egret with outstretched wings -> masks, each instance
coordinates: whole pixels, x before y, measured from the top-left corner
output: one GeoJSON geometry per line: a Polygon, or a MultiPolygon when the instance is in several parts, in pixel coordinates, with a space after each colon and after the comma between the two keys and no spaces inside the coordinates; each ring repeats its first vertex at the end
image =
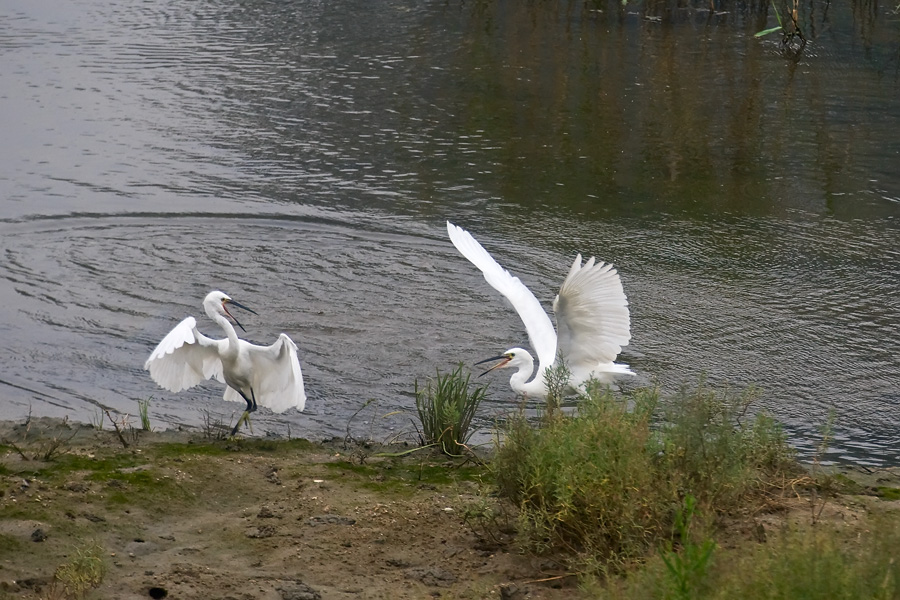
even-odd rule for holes
{"type": "Polygon", "coordinates": [[[276,413],[281,413],[293,407],[300,411],[304,410],[306,398],[296,345],[287,334],[281,333],[277,341],[269,346],[255,345],[239,338],[226,316],[231,318],[244,331],[243,325],[227,310],[229,305],[257,314],[220,291],[213,291],[206,296],[203,303],[206,314],[226,331],[226,339],[211,339],[199,332],[194,316],[185,318],[157,345],[144,365],[155,382],[169,391],[178,392],[213,378],[227,385],[223,398],[227,401],[246,402],[247,408],[231,432],[235,436],[243,422],[249,423],[249,415],[262,405],[276,413]]]}
{"type": "Polygon", "coordinates": [[[509,381],[514,392],[530,397],[545,398],[548,392],[544,374],[562,360],[570,373],[568,384],[571,388],[580,389],[591,379],[607,383],[618,375],[634,375],[627,365],[614,362],[621,350],[630,340],[630,318],[627,300],[617,270],[610,264],[596,261],[593,257],[583,264],[581,254],[577,255],[553,303],[557,324],[557,330],[533,293],[516,277],[500,266],[469,232],[447,221],[447,228],[450,239],[459,252],[481,270],[487,282],[510,301],[525,325],[530,342],[538,357],[539,367],[534,375],[534,358],[526,349],[512,348],[499,355],[477,363],[500,361],[484,373],[499,368],[518,368],[509,381]]]}

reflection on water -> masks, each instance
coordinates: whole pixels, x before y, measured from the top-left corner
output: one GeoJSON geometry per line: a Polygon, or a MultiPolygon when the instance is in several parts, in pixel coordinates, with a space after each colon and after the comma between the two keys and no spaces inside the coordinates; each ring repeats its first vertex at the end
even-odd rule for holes
{"type": "MultiPolygon", "coordinates": [[[[636,384],[660,383],[668,390],[706,375],[713,385],[760,385],[764,406],[786,423],[797,446],[811,450],[830,409],[838,416],[834,458],[874,464],[900,461],[900,374],[896,331],[900,325],[899,131],[900,24],[870,0],[809,7],[801,17],[810,42],[798,62],[784,59],[777,38],[753,39],[753,33],[775,24],[769,2],[686,6],[665,2],[423,2],[267,3],[73,0],[49,3],[12,0],[0,7],[0,131],[0,253],[0,388],[8,400],[0,418],[18,418],[28,411],[90,420],[100,406],[134,414],[137,400],[153,395],[152,412],[161,423],[201,424],[204,409],[227,414],[218,385],[175,396],[157,389],[140,367],[155,343],[185,314],[200,315],[204,293],[217,287],[259,309],[249,337],[268,344],[283,329],[299,343],[310,398],[307,414],[256,418],[257,427],[315,435],[343,435],[349,417],[370,397],[379,401],[357,423],[379,438],[409,428],[409,413],[380,417],[412,406],[412,381],[463,361],[470,363],[527,340],[517,318],[445,239],[445,218],[467,227],[548,305],[574,252],[593,254],[618,265],[633,311],[633,341],[621,358],[641,374],[636,384]]],[[[485,419],[512,405],[505,378],[496,377],[485,419]]]]}

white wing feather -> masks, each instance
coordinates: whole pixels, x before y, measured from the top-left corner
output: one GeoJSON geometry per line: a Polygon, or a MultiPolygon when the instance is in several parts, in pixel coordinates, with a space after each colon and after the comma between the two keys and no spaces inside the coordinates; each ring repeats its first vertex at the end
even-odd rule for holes
{"type": "Polygon", "coordinates": [[[198,331],[194,317],[187,317],[165,336],[153,351],[143,367],[150,372],[153,380],[163,388],[173,392],[177,392],[193,387],[210,378],[215,378],[224,383],[222,362],[219,358],[219,345],[221,341],[208,338],[198,331]]]}
{"type": "Polygon", "coordinates": [[[447,221],[447,228],[450,239],[459,252],[483,272],[485,280],[495,289],[507,298],[516,310],[525,326],[532,346],[536,353],[542,369],[552,365],[556,356],[557,336],[550,318],[534,295],[518,278],[513,276],[496,262],[486,250],[465,230],[447,221]]]}
{"type": "MultiPolygon", "coordinates": [[[[618,274],[611,264],[600,262],[595,264],[593,257],[583,265],[580,253],[576,258],[554,302],[559,338],[559,349],[576,379],[580,373],[588,373],[601,364],[611,363],[630,341],[630,318],[627,300],[618,274]]],[[[623,364],[624,372],[631,372],[623,364]]]]}
{"type": "MultiPolygon", "coordinates": [[[[297,352],[297,347],[287,334],[282,333],[274,344],[267,346],[258,346],[242,340],[238,341],[247,352],[251,363],[251,384],[257,404],[270,409],[275,413],[281,413],[293,407],[300,411],[304,410],[306,398],[303,380],[297,352]]],[[[245,402],[239,393],[228,386],[223,397],[225,401],[245,402]]]]}

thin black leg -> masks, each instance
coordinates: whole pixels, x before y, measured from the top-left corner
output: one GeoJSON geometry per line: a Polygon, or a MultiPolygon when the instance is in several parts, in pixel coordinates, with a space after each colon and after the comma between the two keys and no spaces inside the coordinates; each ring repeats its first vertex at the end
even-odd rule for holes
{"type": "Polygon", "coordinates": [[[231,433],[232,437],[236,436],[241,426],[245,421],[249,421],[249,414],[257,409],[255,398],[251,387],[251,395],[252,399],[247,397],[247,395],[241,390],[237,390],[238,392],[247,404],[247,408],[235,425],[231,433]]]}

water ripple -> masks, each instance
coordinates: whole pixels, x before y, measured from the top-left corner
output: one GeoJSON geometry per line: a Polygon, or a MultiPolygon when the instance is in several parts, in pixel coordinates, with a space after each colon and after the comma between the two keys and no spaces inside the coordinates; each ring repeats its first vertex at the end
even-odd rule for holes
{"type": "MultiPolygon", "coordinates": [[[[759,384],[762,407],[786,423],[795,444],[812,450],[830,409],[838,414],[834,460],[898,462],[898,329],[900,305],[896,78],[892,21],[858,31],[844,4],[826,21],[813,5],[813,22],[824,32],[799,62],[787,63],[770,44],[752,38],[761,15],[746,7],[722,16],[688,8],[657,15],[610,6],[608,12],[561,11],[557,3],[326,2],[67,0],[51,3],[11,0],[0,7],[0,126],[5,140],[0,149],[0,326],[8,418],[33,406],[88,421],[101,405],[134,414],[136,400],[154,395],[155,412],[170,423],[200,423],[203,410],[225,411],[215,385],[178,396],[160,393],[140,368],[149,348],[216,286],[261,308],[250,331],[263,342],[286,330],[297,337],[309,382],[310,412],[290,417],[296,430],[342,434],[347,418],[370,396],[378,401],[366,419],[383,433],[407,427],[406,414],[382,421],[380,414],[411,407],[412,381],[462,360],[469,363],[526,340],[520,321],[447,242],[441,227],[448,216],[471,230],[548,305],[574,252],[597,255],[619,267],[634,315],[634,338],[622,357],[640,373],[637,381],[672,389],[705,376],[714,386],[759,384]]],[[[504,380],[492,380],[497,412],[513,405],[504,380]]],[[[284,421],[263,417],[264,427],[278,428],[284,421]]]]}

